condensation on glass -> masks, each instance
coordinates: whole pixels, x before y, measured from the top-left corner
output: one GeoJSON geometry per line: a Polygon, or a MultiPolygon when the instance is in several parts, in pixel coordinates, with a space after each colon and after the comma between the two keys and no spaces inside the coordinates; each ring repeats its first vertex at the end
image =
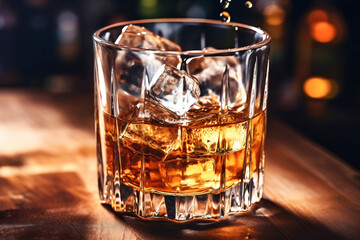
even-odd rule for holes
{"type": "Polygon", "coordinates": [[[94,34],[95,68],[95,111],[97,146],[98,179],[100,198],[102,203],[111,205],[114,211],[132,213],[144,218],[162,218],[179,221],[194,219],[218,219],[230,214],[248,210],[253,203],[260,201],[262,196],[265,154],[264,149],[268,79],[270,37],[260,29],[245,25],[208,20],[163,19],[121,23],[101,29],[94,34]]]}

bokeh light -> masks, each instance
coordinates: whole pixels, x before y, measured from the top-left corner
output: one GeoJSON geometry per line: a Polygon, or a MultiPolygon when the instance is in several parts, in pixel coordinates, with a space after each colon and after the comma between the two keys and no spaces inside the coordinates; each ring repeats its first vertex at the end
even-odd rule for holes
{"type": "Polygon", "coordinates": [[[147,17],[149,17],[157,13],[158,9],[157,7],[158,5],[158,0],[140,0],[139,11],[140,9],[141,14],[142,14],[147,17]]]}
{"type": "Polygon", "coordinates": [[[338,92],[338,86],[336,82],[332,80],[322,77],[315,76],[309,78],[304,82],[303,87],[305,94],[311,98],[320,99],[326,99],[333,98],[338,92]]]}
{"type": "MultiPolygon", "coordinates": [[[[6,29],[14,27],[15,23],[16,25],[17,18],[15,14],[9,9],[5,7],[1,8],[0,8],[0,30],[2,29],[6,29]]],[[[1,1],[0,3],[1,4],[1,1]]],[[[1,7],[1,5],[0,6],[1,7]]]]}
{"type": "Polygon", "coordinates": [[[281,6],[273,4],[268,6],[264,9],[265,20],[267,24],[275,26],[281,25],[284,22],[285,18],[285,13],[284,9],[281,6]]]}
{"type": "Polygon", "coordinates": [[[314,23],[311,26],[311,35],[314,40],[323,43],[327,43],[331,42],[335,39],[337,34],[337,30],[335,26],[331,23],[326,21],[322,21],[314,23]]]}
{"type": "Polygon", "coordinates": [[[78,56],[79,52],[79,44],[78,40],[79,30],[79,21],[77,15],[73,12],[69,10],[65,10],[58,15],[57,20],[58,27],[59,49],[59,54],[62,60],[69,61],[73,61],[78,56]]]}
{"type": "Polygon", "coordinates": [[[76,37],[78,33],[78,18],[75,13],[74,13],[70,11],[64,11],[59,14],[57,19],[59,34],[60,40],[66,42],[73,41],[76,37]]]}
{"type": "Polygon", "coordinates": [[[315,9],[310,12],[307,17],[307,20],[310,25],[316,22],[325,21],[329,20],[328,19],[328,15],[324,10],[320,9],[315,9]]]}

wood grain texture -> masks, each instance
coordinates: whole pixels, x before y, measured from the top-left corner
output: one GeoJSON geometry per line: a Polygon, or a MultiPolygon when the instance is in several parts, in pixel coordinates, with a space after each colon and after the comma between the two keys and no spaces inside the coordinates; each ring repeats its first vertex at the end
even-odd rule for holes
{"type": "Polygon", "coordinates": [[[197,222],[178,224],[161,221],[157,222],[145,221],[133,216],[115,214],[107,207],[100,204],[98,200],[96,170],[95,140],[93,128],[92,98],[91,94],[74,96],[52,96],[39,92],[0,90],[0,239],[184,239],[360,239],[360,174],[340,160],[276,119],[270,119],[266,147],[265,186],[265,197],[259,204],[253,205],[251,211],[211,223],[197,222]]]}

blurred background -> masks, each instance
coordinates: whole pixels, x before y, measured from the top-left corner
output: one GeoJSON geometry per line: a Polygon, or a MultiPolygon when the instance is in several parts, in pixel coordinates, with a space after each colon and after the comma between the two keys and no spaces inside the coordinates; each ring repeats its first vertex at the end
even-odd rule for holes
{"type": "MultiPolygon", "coordinates": [[[[272,49],[269,88],[269,115],[278,117],[299,131],[346,161],[354,167],[360,170],[360,80],[355,71],[360,70],[359,18],[355,0],[254,0],[252,9],[247,8],[243,0],[232,0],[228,11],[231,16],[231,21],[244,23],[260,27],[272,35],[272,49]]],[[[92,33],[99,28],[119,21],[149,18],[180,17],[218,19],[222,8],[218,0],[72,0],[0,0],[0,88],[28,88],[41,89],[55,95],[80,93],[92,96],[93,86],[93,72],[92,33]]]]}

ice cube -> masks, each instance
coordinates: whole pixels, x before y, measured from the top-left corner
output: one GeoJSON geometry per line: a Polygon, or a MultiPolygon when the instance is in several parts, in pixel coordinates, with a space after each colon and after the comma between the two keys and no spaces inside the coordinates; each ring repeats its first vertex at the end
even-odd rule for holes
{"type": "Polygon", "coordinates": [[[183,128],[182,134],[183,148],[188,155],[191,156],[201,153],[208,153],[212,154],[236,152],[242,150],[245,146],[248,126],[248,122],[244,114],[233,112],[223,115],[219,114],[220,108],[220,104],[215,95],[211,93],[210,96],[204,96],[199,98],[197,103],[187,112],[187,116],[189,119],[191,127],[187,128],[183,128]],[[221,123],[226,122],[226,125],[221,123]]]}
{"type": "MultiPolygon", "coordinates": [[[[122,32],[116,40],[115,43],[124,46],[128,47],[148,49],[153,50],[176,51],[181,51],[181,47],[175,43],[150,31],[144,27],[139,26],[135,25],[126,25],[122,30],[122,32]]],[[[175,67],[179,67],[181,62],[180,56],[176,54],[168,54],[166,55],[156,55],[157,60],[161,62],[175,67]]]]}
{"type": "Polygon", "coordinates": [[[146,113],[145,115],[150,121],[162,124],[167,123],[173,124],[180,123],[181,123],[181,117],[176,114],[175,112],[171,111],[159,103],[157,101],[150,98],[147,98],[145,102],[145,109],[146,113]]]}
{"type": "MultiPolygon", "coordinates": [[[[187,71],[192,75],[198,79],[200,83],[201,95],[206,96],[213,94],[218,95],[218,100],[220,103],[220,98],[224,75],[224,74],[228,74],[229,87],[228,90],[229,100],[228,105],[229,109],[233,110],[237,110],[242,109],[247,97],[245,87],[243,84],[241,77],[241,64],[236,56],[207,56],[205,57],[195,58],[189,61],[187,65],[187,71]]],[[[214,49],[209,47],[205,50],[210,51],[214,49]]]]}
{"type": "Polygon", "coordinates": [[[184,160],[180,160],[178,159],[163,161],[158,164],[161,177],[166,186],[174,191],[188,191],[193,189],[197,189],[198,191],[211,189],[217,189],[219,185],[219,181],[217,181],[219,174],[216,173],[217,168],[215,159],[211,157],[203,157],[199,158],[192,158],[184,160]]]}
{"type": "Polygon", "coordinates": [[[196,104],[192,106],[192,107],[187,113],[187,117],[191,123],[191,125],[214,125],[218,124],[218,114],[220,110],[220,103],[217,96],[211,92],[209,96],[203,96],[199,98],[196,104]]]}
{"type": "Polygon", "coordinates": [[[139,26],[135,25],[126,25],[122,30],[122,32],[116,40],[115,43],[123,46],[130,47],[147,49],[158,50],[181,51],[181,47],[175,43],[150,31],[144,27],[139,26]]]}
{"type": "Polygon", "coordinates": [[[203,127],[194,127],[184,128],[182,132],[183,149],[187,154],[189,156],[195,156],[199,154],[217,154],[222,153],[224,154],[239,151],[245,148],[248,125],[248,122],[244,121],[244,122],[222,125],[215,125],[203,127]]]}
{"type": "Polygon", "coordinates": [[[176,113],[179,116],[183,116],[197,101],[200,95],[200,91],[199,84],[198,80],[194,77],[187,74],[186,72],[165,64],[156,72],[150,83],[149,97],[153,99],[169,110],[176,113]]]}
{"type": "Polygon", "coordinates": [[[176,141],[178,138],[178,128],[175,126],[167,126],[159,124],[130,123],[119,121],[122,125],[124,129],[123,133],[120,138],[121,147],[128,148],[132,153],[136,153],[139,157],[143,152],[148,156],[152,156],[158,159],[164,159],[168,153],[172,150],[176,141]]]}
{"type": "MultiPolygon", "coordinates": [[[[119,44],[125,48],[117,52],[114,73],[117,84],[119,99],[126,95],[133,96],[137,98],[140,97],[142,83],[147,79],[152,79],[154,75],[163,64],[167,64],[178,68],[181,64],[181,56],[175,53],[168,53],[164,54],[158,53],[154,53],[150,51],[134,51],[128,48],[141,48],[154,50],[181,51],[180,46],[173,42],[167,39],[155,34],[143,27],[135,25],[129,25],[124,27],[121,33],[114,43],[119,44]]],[[[123,102],[119,101],[119,106],[123,105],[123,102]]]]}
{"type": "Polygon", "coordinates": [[[115,67],[115,72],[114,70],[116,80],[120,88],[126,92],[134,96],[139,96],[141,87],[144,76],[144,71],[146,64],[147,60],[147,56],[145,55],[134,52],[124,50],[124,51],[119,52],[116,58],[115,67]]]}

